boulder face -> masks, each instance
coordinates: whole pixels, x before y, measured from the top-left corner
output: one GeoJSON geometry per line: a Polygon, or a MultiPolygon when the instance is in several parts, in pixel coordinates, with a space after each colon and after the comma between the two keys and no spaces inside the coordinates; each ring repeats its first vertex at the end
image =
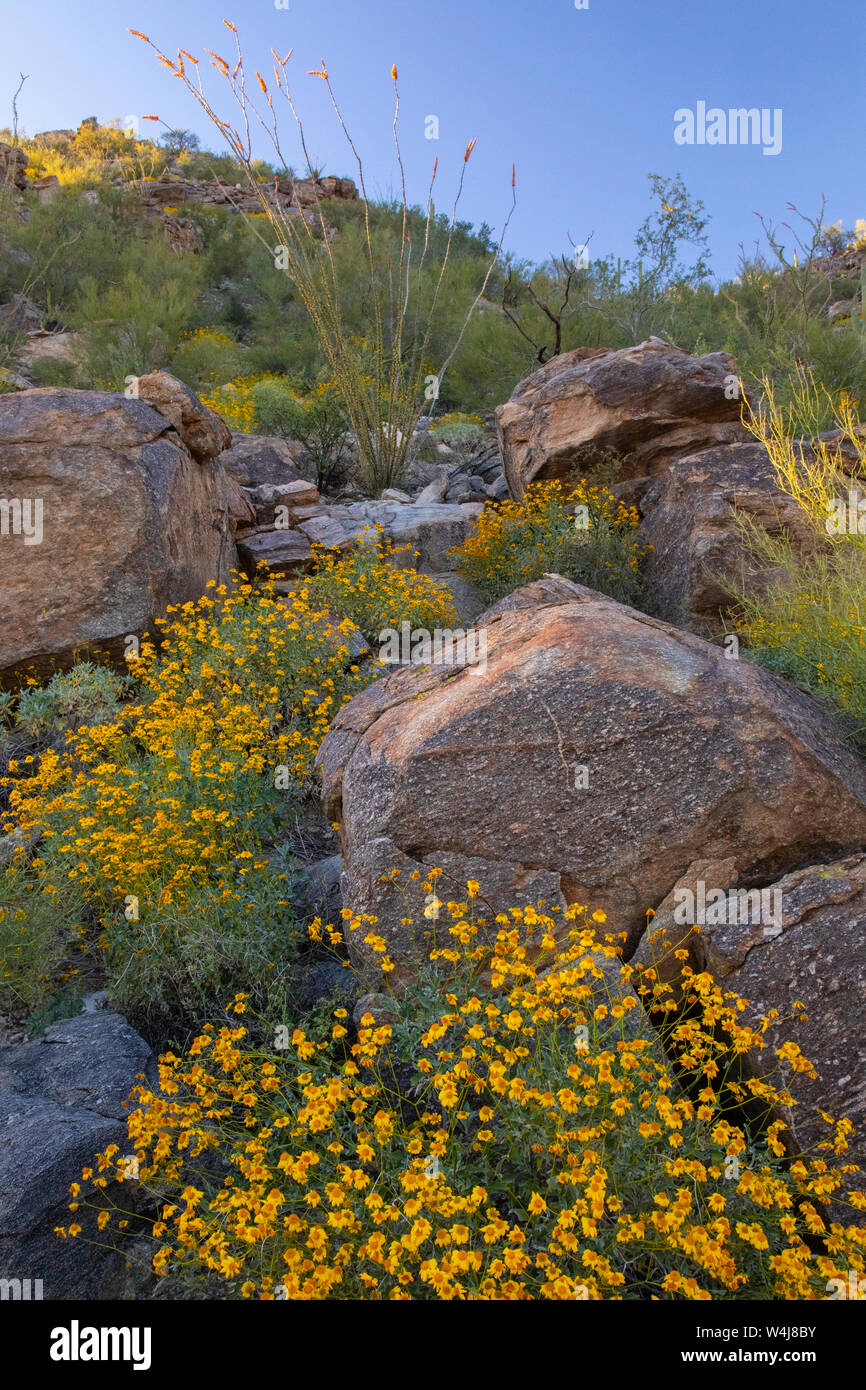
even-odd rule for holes
{"type": "Polygon", "coordinates": [[[226,468],[243,487],[257,487],[261,485],[284,484],[303,478],[299,466],[303,458],[303,451],[300,445],[275,436],[257,436],[235,432],[230,446],[223,455],[221,461],[226,468]]]}
{"type": "MultiPolygon", "coordinates": [[[[227,582],[237,559],[231,532],[225,477],[219,461],[197,462],[168,418],[143,401],[118,394],[47,388],[0,396],[0,541],[3,581],[0,591],[0,678],[9,683],[30,670],[42,677],[97,648],[120,659],[126,636],[143,632],[171,604],[199,598],[210,581],[227,582]]],[[[213,423],[179,418],[178,425],[206,451],[215,446],[219,432],[213,423]]]]}
{"type": "Polygon", "coordinates": [[[639,502],[643,517],[637,540],[653,548],[646,553],[642,568],[645,607],[655,616],[695,631],[717,631],[724,625],[723,618],[734,602],[720,580],[724,577],[744,583],[750,592],[759,592],[771,583],[774,571],[761,568],[749,555],[736,519],[737,514],[773,535],[785,530],[797,554],[813,552],[819,540],[796,501],[779,489],[767,450],[756,442],[713,447],[673,461],[644,488],[639,502]]]}
{"type": "Polygon", "coordinates": [[[169,421],[195,460],[200,463],[206,463],[228,448],[232,441],[232,435],[221,416],[202,402],[192,389],[167,372],[157,371],[137,378],[136,385],[138,398],[151,405],[169,421]]]}
{"type": "Polygon", "coordinates": [[[696,359],[655,336],[634,347],[620,350],[581,348],[559,355],[519,384],[508,401],[496,410],[497,431],[510,495],[519,500],[531,482],[567,478],[591,468],[593,457],[609,449],[622,459],[622,479],[653,474],[671,458],[716,444],[746,440],[748,436],[740,421],[740,401],[735,391],[738,364],[728,353],[710,353],[696,359]]]}
{"type": "MultiPolygon", "coordinates": [[[[674,918],[675,905],[685,900],[675,892],[660,907],[634,958],[635,965],[652,966],[662,978],[675,983],[686,962],[699,971],[708,970],[724,988],[733,990],[749,1002],[743,1020],[754,1028],[774,1009],[778,1015],[764,1033],[765,1047],[749,1054],[752,1071],[791,1090],[797,1105],[784,1113],[795,1151],[807,1150],[828,1135],[816,1112],[826,1107],[835,1119],[851,1118],[856,1128],[846,1160],[866,1165],[866,1053],[861,1045],[866,1025],[866,855],[856,855],[837,862],[798,869],[769,886],[767,904],[772,921],[753,921],[754,913],[726,910],[723,923],[703,922],[697,934],[674,918]],[[796,1042],[818,1075],[795,1071],[776,1056],[775,1049],[788,1040],[796,1042]],[[677,949],[688,951],[688,962],[675,958],[677,949]]],[[[723,864],[694,864],[676,887],[697,897],[696,884],[703,881],[705,898],[714,887],[730,896],[738,877],[731,861],[723,864]]]]}
{"type": "MultiPolygon", "coordinates": [[[[121,1015],[98,1010],[53,1025],[36,1041],[0,1049],[0,1260],[4,1275],[30,1281],[30,1297],[36,1299],[33,1280],[42,1280],[41,1295],[45,1300],[118,1298],[128,1291],[123,1256],[100,1247],[94,1216],[86,1204],[91,1192],[85,1191],[75,1219],[68,1212],[69,1184],[82,1181],[82,1168],[93,1164],[94,1155],[114,1143],[123,1155],[130,1152],[125,1120],[127,1098],[140,1074],[153,1076],[156,1068],[148,1047],[121,1015]],[[83,1226],[85,1240],[61,1240],[53,1233],[57,1225],[67,1226],[73,1218],[83,1226]]],[[[134,1186],[128,1200],[134,1204],[134,1186]]]]}
{"type": "Polygon", "coordinates": [[[319,751],[327,818],[339,821],[348,905],[362,898],[353,881],[364,876],[372,842],[387,839],[419,868],[447,851],[455,878],[471,860],[510,866],[509,872],[550,874],[565,899],[605,910],[612,930],[626,934],[629,955],[645,929],[647,909],[656,908],[689,865],[699,857],[732,858],[744,884],[765,885],[787,870],[866,847],[866,767],[842,742],[833,719],[809,698],[751,662],[726,659],[722,649],[551,575],[515,594],[477,620],[486,635],[486,663],[463,660],[403,669],[370,686],[340,711],[319,751]]]}

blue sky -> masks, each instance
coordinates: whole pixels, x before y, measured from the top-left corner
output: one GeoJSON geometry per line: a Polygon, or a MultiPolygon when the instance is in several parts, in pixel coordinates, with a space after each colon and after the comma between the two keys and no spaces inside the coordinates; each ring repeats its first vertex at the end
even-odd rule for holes
{"type": "MultiPolygon", "coordinates": [[[[837,0],[589,0],[588,9],[576,9],[574,0],[288,0],[288,9],[263,0],[88,0],[83,4],[46,0],[6,16],[0,68],[0,123],[6,122],[19,70],[30,75],[19,100],[19,121],[25,132],[76,125],[87,114],[107,119],[156,112],[170,124],[193,128],[212,149],[219,142],[181,86],[126,29],[140,28],[170,54],[180,45],[201,58],[205,45],[228,57],[229,39],[222,17],[237,23],[251,65],[270,75],[269,47],[294,50],[295,96],[307,121],[310,150],[330,173],[354,175],[351,157],[326,103],[322,84],[304,74],[324,58],[366,166],[369,190],[385,195],[397,186],[391,134],[391,63],[399,67],[402,141],[411,201],[423,202],[433,157],[440,157],[440,200],[451,191],[468,138],[477,138],[461,215],[498,226],[510,203],[511,164],[517,164],[518,204],[506,244],[519,255],[538,260],[592,234],[592,254],[630,255],[635,231],[649,209],[647,172],[681,173],[690,191],[706,203],[715,274],[735,274],[740,241],[750,247],[760,232],[756,211],[783,223],[789,201],[812,215],[826,192],[828,220],[849,224],[866,215],[863,163],[866,127],[861,78],[866,51],[866,5],[837,0]],[[674,112],[703,102],[709,107],[782,109],[782,150],[775,156],[754,145],[676,145],[674,112]],[[439,140],[425,139],[425,117],[438,116],[439,140]]],[[[289,161],[299,154],[290,133],[289,161]]]]}

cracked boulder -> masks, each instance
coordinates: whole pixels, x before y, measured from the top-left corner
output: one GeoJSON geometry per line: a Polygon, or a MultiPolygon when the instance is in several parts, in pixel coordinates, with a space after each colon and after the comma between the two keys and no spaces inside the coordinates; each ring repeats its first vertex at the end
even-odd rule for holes
{"type": "MultiPolygon", "coordinates": [[[[743,884],[772,882],[787,870],[866,847],[866,766],[844,743],[831,716],[808,697],[752,662],[729,660],[718,647],[555,575],[521,589],[477,619],[487,647],[455,644],[436,665],[405,667],[368,687],[340,710],[318,752],[326,814],[340,825],[340,851],[345,861],[344,899],[355,911],[381,909],[377,880],[391,853],[406,874],[450,855],[452,877],[490,878],[505,897],[543,875],[543,895],[602,909],[632,952],[646,926],[646,917],[697,858],[732,859],[743,884]]],[[[395,928],[404,914],[395,899],[387,919],[395,928]]]]}
{"type": "Polygon", "coordinates": [[[795,1152],[811,1149],[829,1135],[819,1113],[824,1108],[836,1119],[849,1118],[856,1127],[844,1160],[866,1165],[866,1054],[862,1045],[866,1026],[866,856],[856,855],[829,863],[801,868],[764,887],[761,903],[740,887],[734,861],[695,863],[690,868],[658,910],[631,963],[655,969],[660,978],[676,987],[685,965],[710,972],[723,989],[735,991],[748,1002],[742,1020],[755,1029],[775,1010],[777,1015],[764,1033],[764,1047],[749,1053],[752,1072],[790,1091],[797,1104],[781,1112],[790,1129],[789,1146],[795,1152]],[[714,889],[724,894],[715,913],[706,907],[697,932],[681,910],[697,901],[701,883],[705,903],[714,889]],[[815,1074],[795,1070],[775,1052],[785,1041],[795,1042],[813,1065],[815,1074]],[[677,958],[676,951],[687,952],[686,959],[677,958]]]}
{"type": "Polygon", "coordinates": [[[621,479],[654,475],[669,459],[715,445],[749,438],[740,420],[741,403],[737,393],[736,359],[721,351],[695,358],[654,336],[635,346],[618,350],[580,348],[558,355],[516,386],[509,401],[497,408],[496,418],[500,449],[510,496],[519,500],[531,482],[573,477],[591,469],[594,458],[612,450],[622,461],[621,479]]]}
{"type": "Polygon", "coordinates": [[[725,616],[735,603],[725,582],[743,585],[751,594],[764,592],[781,574],[750,555],[737,516],[773,536],[786,535],[796,557],[811,555],[821,542],[797,502],[780,489],[766,447],[754,442],[710,448],[673,461],[643,490],[640,502],[643,518],[638,535],[639,542],[652,547],[641,564],[646,608],[656,616],[696,632],[720,631],[725,625],[725,616]]]}
{"type": "Polygon", "coordinates": [[[211,419],[190,392],[159,372],[160,408],[122,394],[51,388],[35,389],[0,396],[0,457],[3,581],[0,593],[0,628],[3,632],[0,681],[12,681],[31,671],[42,678],[93,651],[102,651],[121,664],[127,635],[141,635],[171,605],[199,599],[209,582],[226,583],[238,561],[231,530],[233,505],[216,450],[228,433],[218,416],[211,419]]]}

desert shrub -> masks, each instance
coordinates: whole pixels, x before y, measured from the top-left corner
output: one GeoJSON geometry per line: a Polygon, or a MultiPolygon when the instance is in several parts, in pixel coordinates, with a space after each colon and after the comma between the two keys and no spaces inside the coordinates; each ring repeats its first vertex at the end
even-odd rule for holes
{"type": "Polygon", "coordinates": [[[258,426],[254,392],[263,382],[276,381],[280,379],[266,375],[240,378],[225,383],[218,388],[200,392],[203,402],[218,412],[233,431],[254,432],[258,426]]]}
{"type": "Polygon", "coordinates": [[[107,667],[86,661],[78,663],[67,672],[57,672],[45,686],[27,686],[19,694],[14,718],[18,728],[27,733],[39,735],[54,735],[79,728],[83,724],[101,724],[116,717],[120,703],[129,685],[128,679],[120,676],[107,667]]]}
{"type": "Polygon", "coordinates": [[[241,375],[244,361],[244,352],[241,346],[225,332],[211,327],[202,327],[185,333],[172,358],[172,372],[194,389],[227,382],[241,375]]]}
{"type": "Polygon", "coordinates": [[[36,358],[28,365],[27,374],[36,387],[75,387],[80,378],[80,369],[74,360],[65,360],[47,356],[42,358],[36,358]]]}
{"type": "Polygon", "coordinates": [[[779,487],[797,502],[812,532],[813,546],[795,548],[786,534],[772,534],[741,516],[740,531],[755,563],[768,576],[766,584],[727,583],[728,591],[737,601],[736,623],[754,658],[854,717],[857,739],[866,740],[866,443],[859,431],[851,398],[833,399],[808,368],[802,368],[780,400],[771,382],[766,381],[762,410],[746,409],[745,422],[753,435],[767,446],[779,487]],[[853,473],[848,472],[836,447],[814,439],[829,413],[859,457],[853,473]]]}
{"type": "Polygon", "coordinates": [[[277,434],[288,440],[296,440],[303,445],[315,469],[317,487],[323,489],[335,485],[344,475],[349,457],[349,425],[337,392],[332,383],[321,383],[305,396],[298,396],[290,381],[263,380],[253,388],[256,428],[264,434],[277,434]]]}
{"type": "Polygon", "coordinates": [[[198,274],[192,254],[173,253],[169,262],[162,237],[153,236],[142,243],[132,242],[116,279],[105,282],[90,271],[80,281],[71,321],[82,333],[81,366],[86,380],[112,390],[123,390],[127,376],[141,375],[167,365],[181,334],[194,318],[199,290],[198,274]]]}
{"type": "Polygon", "coordinates": [[[63,893],[56,892],[53,884],[40,882],[29,869],[25,854],[4,867],[0,867],[0,1008],[6,1013],[25,1015],[36,1012],[52,997],[65,990],[73,993],[87,950],[84,896],[72,885],[63,893]]]}
{"type": "Polygon", "coordinates": [[[481,419],[458,412],[450,412],[431,423],[430,430],[437,442],[442,443],[467,457],[479,449],[483,441],[485,430],[484,423],[481,419]]]}
{"type": "Polygon", "coordinates": [[[203,1016],[217,993],[244,980],[248,988],[267,993],[290,944],[292,919],[285,881],[270,868],[262,846],[276,833],[292,801],[308,785],[314,754],[335,710],[370,677],[350,665],[339,627],[319,623],[325,611],[313,609],[303,587],[287,602],[242,582],[230,595],[223,589],[174,611],[160,650],[147,640],[131,666],[139,687],[119,716],[72,732],[62,750],[49,749],[28,769],[12,766],[5,784],[10,806],[2,828],[42,831],[32,870],[43,891],[82,893],[98,920],[112,995],[134,1018],[203,1016]]]}
{"type": "Polygon", "coordinates": [[[387,628],[399,629],[402,622],[409,622],[410,628],[430,631],[449,627],[457,621],[449,588],[435,579],[406,566],[406,548],[391,545],[371,530],[370,541],[342,557],[331,551],[322,552],[309,585],[310,592],[340,618],[349,618],[371,642],[378,643],[380,631],[387,628]]]}
{"type": "MultiPolygon", "coordinates": [[[[151,1229],[155,1272],[195,1293],[216,1276],[223,1298],[366,1300],[820,1299],[829,1279],[863,1271],[866,1224],[829,1224],[822,1205],[828,1196],[862,1214],[866,1193],[852,1190],[858,1172],[830,1168],[824,1154],[845,1152],[850,1123],[829,1126],[826,1145],[787,1164],[776,1107],[785,1091],[785,1074],[812,1069],[794,1043],[776,1049],[781,1089],[764,1080],[734,1080],[736,1054],[767,1046],[763,1029],[743,1024],[740,1001],[703,975],[685,978],[689,1015],[667,1029],[680,1065],[666,1061],[634,994],[619,985],[633,973],[598,935],[605,916],[577,904],[564,911],[528,907],[485,920],[478,883],[467,881],[461,901],[440,902],[434,868],[428,873],[429,914],[412,926],[423,960],[404,992],[388,1000],[388,1022],[367,1013],[354,1034],[344,1008],[335,1009],[329,1036],[257,1025],[245,996],[235,997],[228,1026],[204,1028],[186,1052],[161,1058],[161,1091],[140,1087],[127,1127],[139,1181],[158,1207],[151,1229]],[[763,1120],[744,1128],[730,1089],[751,1100],[763,1120]]],[[[99,1185],[93,1198],[73,1183],[72,1222],[58,1233],[75,1239],[96,1208],[102,1241],[122,1240],[124,1165],[113,1144],[81,1176],[99,1185]]],[[[378,991],[386,990],[394,967],[373,916],[348,919],[380,962],[378,991]]],[[[309,931],[343,949],[342,932],[317,920],[309,931]]],[[[645,992],[664,1009],[652,977],[645,992]]]]}
{"type": "Polygon", "coordinates": [[[643,551],[632,538],[639,519],[636,511],[618,500],[605,486],[584,480],[569,491],[558,481],[531,485],[521,502],[488,503],[465,542],[453,552],[457,569],[490,603],[546,573],[559,573],[629,604],[635,601],[639,592],[639,566],[643,551]]]}
{"type": "Polygon", "coordinates": [[[138,138],[131,130],[123,130],[119,119],[102,125],[90,126],[82,125],[71,141],[61,141],[48,145],[24,138],[19,142],[28,157],[28,171],[33,178],[55,174],[64,188],[76,191],[116,178],[132,180],[161,177],[171,156],[168,150],[162,149],[150,140],[138,138]]]}

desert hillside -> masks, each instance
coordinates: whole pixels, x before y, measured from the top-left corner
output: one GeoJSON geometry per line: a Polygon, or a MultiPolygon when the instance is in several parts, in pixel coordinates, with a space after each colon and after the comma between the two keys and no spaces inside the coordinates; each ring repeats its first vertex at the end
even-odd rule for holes
{"type": "Polygon", "coordinates": [[[709,214],[678,173],[651,174],[631,260],[592,243],[537,261],[516,254],[508,237],[522,188],[517,170],[490,224],[464,219],[462,200],[480,154],[472,140],[429,186],[382,194],[350,137],[338,173],[315,165],[303,124],[263,143],[294,82],[332,90],[329,70],[247,69],[231,24],[226,57],[202,51],[221,99],[200,96],[196,56],[132,37],[154,61],[154,102],[167,67],[193,121],[216,123],[213,153],[192,129],[96,120],[28,135],[17,118],[0,136],[0,1277],[18,1299],[147,1304],[270,1301],[802,1302],[860,1296],[866,1253],[866,225],[791,212],[791,237],[771,224],[730,277],[711,275],[709,214]]]}

